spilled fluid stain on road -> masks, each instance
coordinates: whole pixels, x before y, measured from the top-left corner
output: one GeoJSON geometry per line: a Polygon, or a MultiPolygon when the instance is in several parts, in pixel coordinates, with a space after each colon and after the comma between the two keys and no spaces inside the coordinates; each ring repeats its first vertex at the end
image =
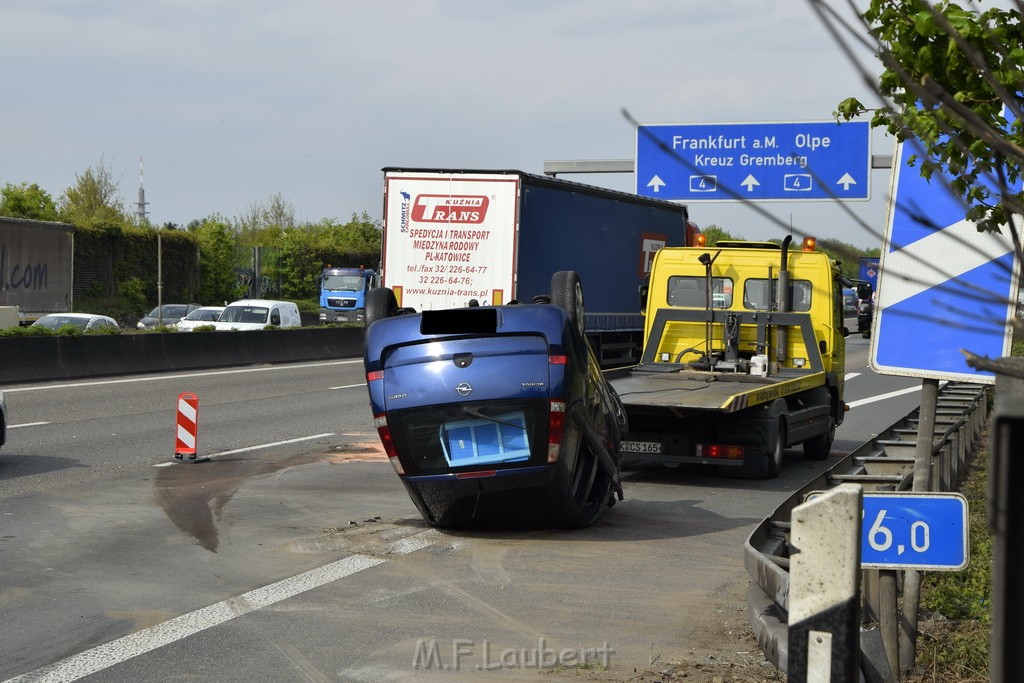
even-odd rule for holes
{"type": "Polygon", "coordinates": [[[155,500],[178,529],[192,537],[206,550],[216,552],[219,544],[218,523],[226,505],[248,479],[274,473],[291,467],[318,462],[340,463],[357,460],[373,460],[385,458],[378,444],[345,444],[330,452],[303,453],[283,458],[249,457],[233,459],[221,458],[195,463],[183,463],[177,466],[161,468],[154,482],[155,500]]]}

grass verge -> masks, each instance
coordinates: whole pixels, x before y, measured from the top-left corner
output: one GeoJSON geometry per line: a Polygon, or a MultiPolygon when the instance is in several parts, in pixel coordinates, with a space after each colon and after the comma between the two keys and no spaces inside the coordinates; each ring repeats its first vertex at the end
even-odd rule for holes
{"type": "Polygon", "coordinates": [[[968,500],[969,516],[970,564],[965,570],[958,572],[931,572],[926,574],[922,586],[919,633],[915,671],[907,680],[915,683],[952,681],[963,682],[988,681],[991,628],[991,596],[992,536],[987,521],[988,433],[987,427],[977,447],[969,458],[967,476],[960,490],[968,500]]]}

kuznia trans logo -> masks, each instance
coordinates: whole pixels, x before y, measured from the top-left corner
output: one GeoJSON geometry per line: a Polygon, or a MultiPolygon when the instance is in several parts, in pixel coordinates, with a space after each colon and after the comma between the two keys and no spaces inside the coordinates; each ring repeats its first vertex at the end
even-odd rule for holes
{"type": "Polygon", "coordinates": [[[400,193],[402,199],[400,217],[400,232],[405,233],[409,230],[409,219],[411,196],[408,192],[402,191],[400,193]]]}
{"type": "Polygon", "coordinates": [[[473,224],[481,224],[485,219],[489,203],[488,197],[476,195],[434,195],[426,194],[417,196],[412,208],[412,220],[418,222],[473,224]]]}

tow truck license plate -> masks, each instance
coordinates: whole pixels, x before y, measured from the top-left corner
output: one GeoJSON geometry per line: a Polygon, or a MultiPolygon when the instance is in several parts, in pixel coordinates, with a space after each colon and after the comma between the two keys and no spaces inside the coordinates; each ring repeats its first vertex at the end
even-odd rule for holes
{"type": "Polygon", "coordinates": [[[657,442],[648,442],[626,441],[621,441],[621,451],[631,453],[663,453],[662,443],[657,442]]]}

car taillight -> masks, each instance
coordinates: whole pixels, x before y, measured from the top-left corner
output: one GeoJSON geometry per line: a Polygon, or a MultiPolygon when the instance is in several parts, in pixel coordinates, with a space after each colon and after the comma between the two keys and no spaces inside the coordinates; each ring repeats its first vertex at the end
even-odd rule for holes
{"type": "Polygon", "coordinates": [[[697,456],[704,457],[722,459],[742,459],[744,454],[744,449],[742,446],[718,444],[699,444],[697,447],[697,456]]]}
{"type": "Polygon", "coordinates": [[[368,382],[370,382],[378,380],[382,380],[384,376],[383,370],[379,370],[373,371],[367,373],[366,377],[368,382]]]}
{"type": "Polygon", "coordinates": [[[385,414],[381,414],[374,417],[374,423],[386,454],[393,467],[397,474],[404,475],[405,473],[399,459],[385,414]]]}
{"type": "Polygon", "coordinates": [[[494,477],[498,471],[494,470],[481,470],[479,471],[466,472],[456,473],[456,479],[468,479],[494,477]]]}
{"type": "Polygon", "coordinates": [[[550,402],[548,429],[548,454],[547,463],[555,463],[559,457],[560,447],[564,431],[564,425],[566,405],[564,401],[553,401],[550,402]]]}

